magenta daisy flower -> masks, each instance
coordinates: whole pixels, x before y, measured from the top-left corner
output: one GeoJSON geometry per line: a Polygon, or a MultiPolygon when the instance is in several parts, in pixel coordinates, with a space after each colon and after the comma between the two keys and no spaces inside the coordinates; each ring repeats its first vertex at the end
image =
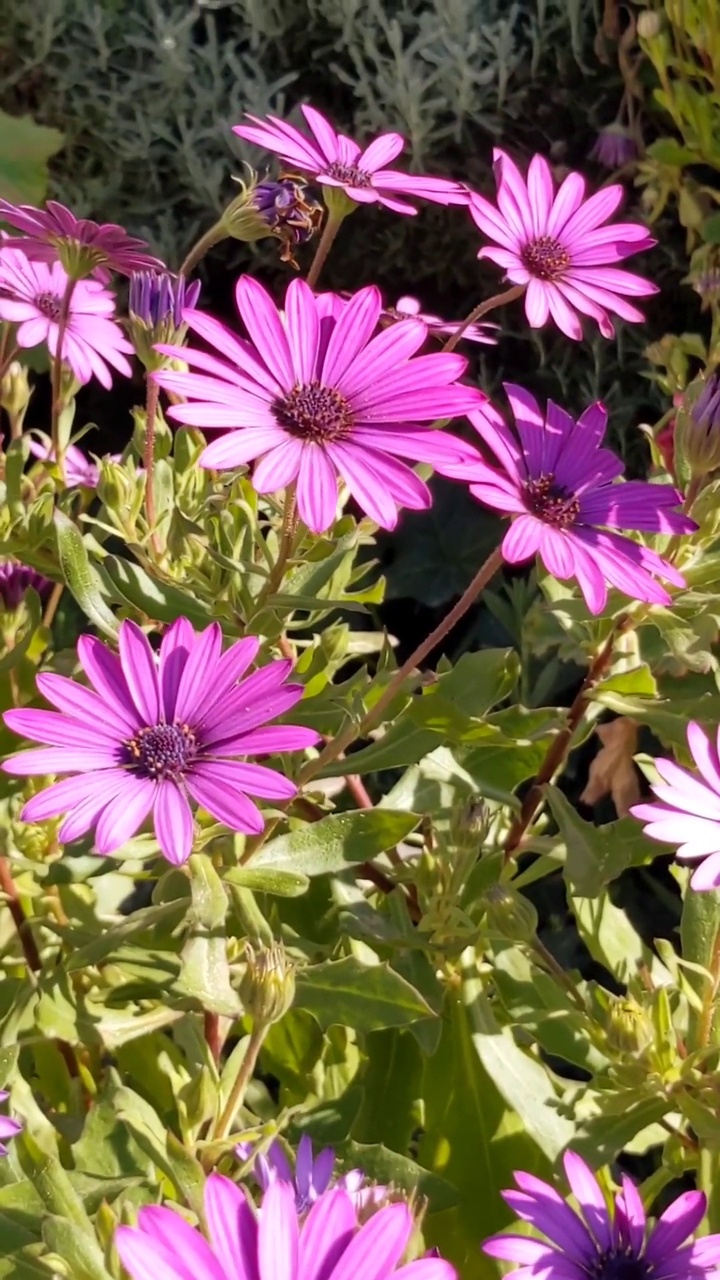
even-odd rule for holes
{"type": "Polygon", "coordinates": [[[515,1173],[516,1189],[504,1193],[504,1198],[516,1216],[544,1234],[546,1241],[526,1235],[501,1234],[488,1239],[482,1249],[492,1257],[519,1264],[510,1275],[547,1280],[715,1280],[720,1262],[720,1235],[707,1235],[687,1244],[706,1212],[706,1197],[697,1191],[681,1194],[651,1228],[637,1188],[626,1175],[610,1209],[602,1189],[591,1169],[574,1152],[566,1152],[563,1160],[566,1177],[579,1208],[573,1209],[551,1185],[526,1172],[515,1173]]]}
{"type": "MultiPolygon", "coordinates": [[[[361,1170],[351,1170],[347,1174],[333,1178],[336,1159],[333,1148],[324,1148],[314,1157],[312,1141],[305,1133],[301,1138],[298,1146],[294,1170],[291,1166],[282,1144],[276,1139],[265,1153],[259,1151],[253,1162],[253,1173],[262,1190],[266,1191],[273,1182],[279,1181],[290,1185],[294,1188],[296,1207],[299,1214],[304,1214],[331,1185],[341,1188],[350,1194],[354,1203],[358,1204],[357,1195],[361,1195],[363,1207],[371,1196],[376,1200],[387,1193],[384,1187],[365,1187],[366,1179],[361,1170]]],[[[244,1163],[251,1159],[253,1154],[253,1143],[246,1142],[237,1144],[235,1151],[236,1157],[244,1163]]]]}
{"type": "Polygon", "coordinates": [[[400,196],[420,198],[444,205],[468,205],[470,192],[463,184],[443,179],[405,173],[385,167],[404,149],[405,141],[398,133],[382,134],[363,150],[354,140],[335,131],[325,117],[311,106],[303,105],[301,109],[312,134],[310,138],[295,127],[273,116],[264,119],[248,114],[252,124],[235,126],[233,130],[237,135],[263,149],[276,154],[284,161],[322,185],[341,189],[349,199],[360,204],[378,202],[396,212],[415,216],[417,210],[400,196]]]}
{"type": "MultiPolygon", "coordinates": [[[[14,1137],[22,1130],[22,1124],[5,1115],[0,1115],[0,1156],[6,1156],[8,1152],[5,1141],[14,1137]]],[[[4,1090],[0,1090],[0,1103],[5,1102],[9,1096],[8,1092],[4,1090]]]]}
{"type": "MultiPolygon", "coordinates": [[[[58,261],[50,265],[40,261],[30,261],[22,252],[3,248],[0,254],[0,319],[17,325],[15,340],[20,348],[32,348],[44,343],[53,357],[58,354],[59,322],[69,278],[58,261]]],[[[125,356],[134,350],[125,338],[121,328],[114,320],[115,304],[114,296],[96,281],[80,280],[74,284],[60,355],[80,383],[87,383],[94,375],[107,390],[113,383],[109,366],[129,377],[133,371],[125,356]]]]}
{"type": "Polygon", "coordinates": [[[133,1280],[189,1280],[192,1276],[208,1280],[238,1280],[252,1276],[259,1280],[357,1280],[358,1275],[370,1280],[455,1280],[455,1269],[441,1258],[422,1258],[400,1266],[414,1230],[414,1219],[406,1204],[398,1203],[382,1207],[361,1225],[351,1197],[339,1187],[322,1192],[301,1222],[292,1186],[277,1180],[269,1186],[256,1212],[241,1188],[222,1175],[210,1174],[204,1189],[204,1216],[207,1227],[207,1237],[174,1210],[159,1206],[146,1206],[139,1211],[137,1227],[120,1226],[115,1232],[115,1245],[122,1264],[133,1280]]]}
{"type": "Polygon", "coordinates": [[[643,314],[627,300],[659,292],[656,286],[638,276],[616,268],[614,264],[657,243],[642,225],[631,223],[604,224],[616,212],[624,194],[622,186],[612,184],[586,199],[586,184],[580,173],[569,173],[556,193],[550,166],[542,156],[533,157],[526,181],[506,152],[494,150],[494,168],[497,185],[497,207],[476,193],[471,194],[470,211],[478,227],[496,245],[482,248],[478,255],[504,268],[510,283],[526,286],[525,311],[530,327],[542,327],[550,316],[561,331],[572,340],[583,337],[578,313],[596,320],[604,337],[612,337],[615,331],[608,312],[628,321],[643,322],[643,314]]]}
{"type": "Polygon", "coordinates": [[[27,591],[32,588],[40,595],[41,599],[46,596],[52,585],[47,578],[34,570],[10,558],[3,557],[0,561],[0,607],[11,612],[16,610],[21,603],[27,591]]]}
{"type": "MultiPolygon", "coordinates": [[[[64,478],[68,488],[81,487],[96,488],[99,478],[99,470],[97,464],[85,455],[77,445],[69,444],[66,448],[63,456],[64,478]]],[[[29,442],[30,453],[39,460],[52,463],[56,462],[55,450],[50,439],[42,433],[38,433],[38,438],[30,437],[29,442]]],[[[114,461],[119,461],[121,455],[107,455],[114,461]]]]}
{"type": "Polygon", "coordinates": [[[270,726],[266,722],[288,711],[303,695],[302,685],[284,683],[293,665],[285,660],[272,662],[240,680],[258,653],[259,640],[246,636],[221,654],[222,634],[217,623],[197,635],[188,621],[181,617],[164,634],[157,658],[143,632],[131,620],[120,623],[118,657],[101,641],[86,635],[78,640],[78,656],[91,688],[58,674],[40,673],[36,686],[55,711],[26,708],[7,711],[4,718],[8,728],[45,747],[19,753],[2,766],[7,773],[22,775],[72,774],[34,796],[24,807],[21,820],[34,823],[66,814],[57,836],[61,843],[72,843],[94,826],[97,853],[111,854],[129,840],[152,812],[156,838],[165,857],[175,865],[185,862],[191,851],[193,837],[192,800],[233,831],[258,834],[264,827],[262,815],[248,795],[282,803],[296,795],[296,786],[273,769],[234,757],[304,749],[318,740],[315,731],[290,725],[270,726]]]}
{"type": "MultiPolygon", "coordinates": [[[[383,314],[392,321],[414,318],[425,324],[430,334],[441,338],[452,336],[461,326],[461,322],[446,321],[436,315],[422,311],[420,300],[411,296],[400,297],[394,307],[387,308],[383,314]]],[[[478,343],[496,345],[498,340],[490,330],[499,330],[499,325],[492,323],[487,324],[470,324],[463,330],[462,339],[478,343]]]]}
{"type": "Polygon", "coordinates": [[[669,533],[690,533],[698,527],[690,518],[674,510],[681,500],[680,492],[669,486],[637,481],[614,483],[623,472],[622,461],[601,445],[608,419],[602,404],[591,405],[576,422],[566,411],[549,401],[545,415],[529,392],[513,384],[504,384],[517,424],[518,438],[507,427],[498,411],[488,404],[468,417],[499,463],[499,470],[480,459],[460,467],[442,468],[444,474],[469,481],[471,494],[484,504],[513,518],[502,544],[503,555],[509,563],[523,563],[538,554],[550,574],[564,581],[575,576],[591,613],[600,613],[606,604],[608,584],[638,600],[666,604],[671,597],[654,579],[659,576],[677,586],[684,586],[684,580],[674,567],[649,548],[602,528],[669,533]]]}
{"type": "Polygon", "coordinates": [[[23,232],[23,238],[8,237],[5,243],[22,250],[29,259],[52,264],[59,258],[66,270],[75,278],[91,274],[107,284],[113,271],[125,275],[142,270],[164,270],[164,264],[148,252],[145,241],[128,235],[122,227],[114,224],[99,224],[89,219],[80,219],[60,203],[50,200],[43,209],[0,200],[0,220],[23,232]]]}
{"type": "Polygon", "coordinates": [[[629,811],[637,818],[645,822],[645,834],[650,838],[676,845],[679,860],[699,863],[691,879],[691,887],[697,891],[720,888],[720,731],[714,743],[695,721],[687,726],[687,739],[690,752],[697,770],[696,775],[667,758],[659,758],[654,761],[661,780],[651,788],[660,803],[637,804],[629,811]]]}
{"type": "Polygon", "coordinates": [[[468,445],[444,432],[415,425],[464,413],[486,401],[482,392],[457,383],[467,362],[456,354],[434,353],[412,358],[425,341],[426,327],[416,320],[403,321],[376,334],[382,307],[379,291],[372,286],[361,290],[337,309],[328,303],[327,294],[317,298],[302,280],[293,280],[287,289],[284,314],[280,314],[262,285],[247,275],[236,286],[236,303],[250,340],[238,340],[224,325],[197,311],[185,311],[185,322],[224,359],[191,348],[158,345],[160,351],[183,359],[192,372],[161,371],[153,375],[159,385],[189,401],[168,409],[174,420],[208,429],[224,429],[225,435],[205,448],[199,462],[207,468],[234,469],[257,459],[252,482],[258,493],[271,493],[296,483],[299,517],[317,534],[329,529],[336,517],[338,475],[364,512],[385,529],[396,526],[399,506],[423,510],[432,503],[426,484],[398,457],[437,466],[474,456],[468,445]]]}

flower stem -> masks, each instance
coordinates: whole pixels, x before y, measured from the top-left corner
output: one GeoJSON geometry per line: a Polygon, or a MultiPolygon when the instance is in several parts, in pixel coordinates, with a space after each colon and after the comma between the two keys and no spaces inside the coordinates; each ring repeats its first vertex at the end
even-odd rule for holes
{"type": "Polygon", "coordinates": [[[720,925],[715,936],[709,966],[711,980],[706,983],[702,1003],[702,1009],[698,1029],[697,1042],[699,1048],[704,1048],[710,1043],[713,1021],[713,1015],[716,1009],[715,1003],[720,983],[720,925]]]}
{"type": "Polygon", "coordinates": [[[254,1022],[247,1048],[226,1103],[209,1136],[209,1141],[219,1141],[226,1138],[231,1128],[234,1119],[243,1102],[246,1090],[255,1068],[261,1047],[270,1026],[254,1022]]]}
{"type": "Polygon", "coordinates": [[[52,590],[43,613],[42,622],[43,627],[49,629],[55,617],[64,589],[65,583],[55,583],[52,590]]]}
{"type": "Polygon", "coordinates": [[[457,346],[466,330],[489,312],[518,298],[525,292],[526,285],[515,285],[501,293],[494,295],[474,308],[448,339],[441,349],[443,353],[451,352],[457,346]]]}
{"type": "Polygon", "coordinates": [[[257,609],[278,590],[282,583],[288,560],[291,554],[297,528],[296,484],[293,483],[286,488],[281,536],[277,560],[263,589],[257,601],[257,609]]]}
{"type": "Polygon", "coordinates": [[[7,904],[21,944],[28,968],[31,974],[38,972],[42,967],[40,955],[28,920],[24,910],[7,860],[4,856],[0,856],[0,888],[7,899],[7,904]]]}
{"type": "Polygon", "coordinates": [[[64,481],[64,449],[60,436],[60,418],[63,406],[62,397],[63,346],[70,313],[70,307],[76,281],[73,277],[68,277],[64,294],[62,299],[58,323],[56,349],[52,367],[51,437],[56,462],[64,481]]]}
{"type": "Polygon", "coordinates": [[[320,274],[343,220],[342,217],[329,212],[323,231],[307,276],[307,283],[310,288],[315,289],[320,274]]]}
{"type": "Polygon", "coordinates": [[[159,395],[159,387],[152,378],[148,376],[146,384],[146,414],[144,443],[145,497],[146,516],[150,535],[150,546],[156,558],[162,553],[156,527],[156,517],[154,483],[155,438],[155,426],[159,395]]]}
{"type": "Polygon", "coordinates": [[[211,227],[190,249],[178,271],[178,276],[187,277],[209,250],[226,237],[222,222],[218,222],[211,227]]]}
{"type": "Polygon", "coordinates": [[[210,1053],[215,1063],[219,1063],[222,1045],[222,1039],[220,1031],[220,1015],[209,1010],[204,1010],[204,1036],[210,1053]]]}

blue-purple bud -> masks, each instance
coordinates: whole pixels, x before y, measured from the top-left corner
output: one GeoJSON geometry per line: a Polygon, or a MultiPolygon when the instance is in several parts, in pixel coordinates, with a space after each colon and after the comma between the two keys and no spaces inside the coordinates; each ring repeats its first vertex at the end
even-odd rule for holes
{"type": "Polygon", "coordinates": [[[609,170],[622,168],[636,159],[638,154],[636,142],[626,128],[619,124],[614,123],[601,130],[590,153],[590,158],[609,170]]]}
{"type": "Polygon", "coordinates": [[[703,479],[711,472],[720,467],[720,374],[715,373],[701,383],[693,383],[685,394],[683,406],[677,416],[675,435],[676,448],[691,476],[697,479],[703,479]]]}
{"type": "Polygon", "coordinates": [[[14,612],[20,605],[28,589],[33,588],[37,591],[41,598],[47,594],[52,584],[42,575],[34,570],[11,559],[0,560],[0,603],[5,612],[14,612]]]}
{"type": "Polygon", "coordinates": [[[177,277],[168,273],[136,272],[130,277],[129,308],[131,316],[150,328],[156,328],[170,321],[175,329],[181,328],[183,311],[187,308],[193,308],[197,301],[201,286],[199,281],[188,283],[182,276],[177,277]]]}

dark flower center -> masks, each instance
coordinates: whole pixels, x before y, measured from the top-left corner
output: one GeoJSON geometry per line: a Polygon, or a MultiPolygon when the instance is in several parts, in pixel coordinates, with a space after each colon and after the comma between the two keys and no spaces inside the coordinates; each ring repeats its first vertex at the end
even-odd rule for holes
{"type": "Polygon", "coordinates": [[[592,1280],[651,1280],[652,1270],[650,1264],[638,1258],[634,1253],[621,1255],[611,1250],[598,1259],[590,1273],[592,1280]]]}
{"type": "Polygon", "coordinates": [[[125,745],[128,755],[126,763],[135,769],[141,776],[156,780],[168,777],[177,780],[185,771],[196,754],[197,749],[196,738],[191,728],[185,724],[160,724],[141,728],[125,745]]]}
{"type": "Polygon", "coordinates": [[[35,301],[36,305],[43,315],[53,322],[58,323],[60,319],[61,307],[61,300],[57,295],[50,293],[43,293],[36,296],[35,301]]]}
{"type": "Polygon", "coordinates": [[[554,474],[548,473],[526,483],[524,487],[524,494],[527,510],[540,519],[559,528],[566,528],[575,523],[580,511],[580,503],[577,497],[556,484],[554,474]]]}
{"type": "Polygon", "coordinates": [[[546,281],[554,281],[560,278],[571,264],[571,259],[568,252],[561,242],[549,236],[542,236],[524,246],[520,254],[521,260],[530,273],[538,279],[546,281]]]}
{"type": "Polygon", "coordinates": [[[349,403],[339,391],[314,381],[294,388],[288,394],[274,402],[273,409],[278,424],[291,434],[304,440],[320,443],[348,438],[353,425],[353,415],[349,403]]]}
{"type": "Polygon", "coordinates": [[[352,165],[335,161],[327,168],[326,172],[340,182],[352,186],[362,188],[366,188],[371,186],[372,175],[352,165]]]}

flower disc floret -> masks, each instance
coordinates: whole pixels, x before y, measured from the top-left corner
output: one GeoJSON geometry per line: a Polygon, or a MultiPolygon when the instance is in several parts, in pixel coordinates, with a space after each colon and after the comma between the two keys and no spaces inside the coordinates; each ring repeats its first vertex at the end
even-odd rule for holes
{"type": "Polygon", "coordinates": [[[6,712],[5,722],[13,731],[45,746],[18,754],[3,765],[5,772],[21,775],[71,774],[35,795],[23,808],[22,820],[35,823],[65,814],[57,839],[68,844],[95,827],[95,848],[100,855],[114,852],[131,838],[151,814],[159,846],[170,863],[182,864],[190,855],[193,837],[192,800],[231,830],[256,834],[263,830],[263,817],[249,796],[280,802],[293,798],[296,785],[275,770],[245,760],[248,755],[300,750],[317,742],[316,732],[292,725],[271,725],[267,722],[287,712],[302,697],[302,686],[286,683],[292,664],[286,660],[271,662],[245,677],[259,650],[259,640],[246,636],[222,653],[222,633],[217,623],[198,633],[181,617],[165,633],[156,656],[143,632],[130,620],[120,623],[118,656],[93,636],[81,636],[77,654],[90,686],[46,672],[37,677],[38,689],[56,710],[25,708],[6,712]]]}
{"type": "Polygon", "coordinates": [[[469,210],[478,227],[493,244],[482,248],[478,254],[505,269],[508,282],[526,287],[525,310],[529,324],[537,329],[551,319],[567,337],[577,340],[583,336],[579,314],[595,319],[604,337],[613,337],[614,329],[610,314],[631,322],[641,322],[645,317],[628,299],[655,294],[657,286],[614,265],[621,260],[656,244],[643,226],[631,222],[605,225],[620,205],[624,193],[621,185],[612,185],[587,198],[585,181],[579,173],[569,173],[557,191],[549,164],[541,155],[532,159],[526,180],[505,151],[494,151],[494,169],[497,187],[497,205],[473,192],[469,210]]]}
{"type": "Polygon", "coordinates": [[[385,529],[395,527],[399,508],[426,509],[431,501],[427,486],[400,458],[437,466],[469,459],[475,451],[449,433],[417,424],[465,413],[485,403],[484,393],[458,382],[467,365],[462,356],[439,352],[416,357],[428,330],[412,318],[378,331],[383,305],[375,287],[362,289],[347,301],[329,294],[317,296],[299,279],[289,285],[282,314],[258,281],[246,276],[238,281],[235,300],[249,338],[240,340],[227,328],[199,311],[185,311],[185,322],[218,354],[158,343],[157,351],[186,361],[190,373],[164,369],[153,376],[160,386],[185,400],[167,411],[177,421],[226,432],[200,455],[201,466],[228,470],[254,461],[253,484],[258,493],[270,493],[296,483],[298,515],[317,534],[329,529],[337,515],[339,478],[364,512],[385,529]]]}
{"type": "Polygon", "coordinates": [[[440,468],[445,475],[468,481],[471,493],[482,503],[513,518],[502,544],[503,556],[511,563],[522,563],[539,554],[548,572],[562,581],[576,576],[588,606],[594,614],[604,609],[610,585],[637,599],[655,603],[668,603],[670,596],[656,580],[657,576],[681,587],[685,581],[673,566],[648,547],[613,533],[612,529],[686,534],[696,529],[694,521],[675,509],[682,499],[679,491],[669,486],[637,481],[618,483],[623,470],[622,462],[602,445],[608,414],[600,403],[592,406],[577,420],[550,401],[544,414],[529,392],[511,383],[505,387],[517,423],[517,436],[509,430],[498,411],[490,404],[468,415],[484,445],[491,450],[499,466],[492,467],[478,454],[472,463],[440,468]]]}

